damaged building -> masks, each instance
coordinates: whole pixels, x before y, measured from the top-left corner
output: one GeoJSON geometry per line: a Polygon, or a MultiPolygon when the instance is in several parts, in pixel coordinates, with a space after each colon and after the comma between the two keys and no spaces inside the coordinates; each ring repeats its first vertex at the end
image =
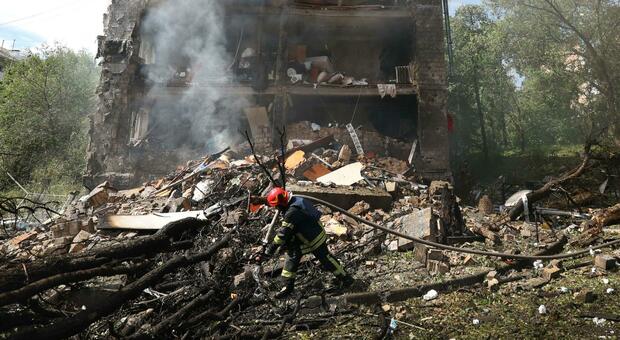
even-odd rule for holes
{"type": "Polygon", "coordinates": [[[447,119],[447,88],[442,0],[357,0],[347,1],[325,0],[247,0],[227,1],[189,0],[184,1],[146,0],[121,1],[113,0],[105,17],[105,35],[99,37],[99,56],[102,66],[98,108],[92,119],[85,185],[92,187],[103,180],[109,180],[118,186],[128,186],[151,176],[165,174],[175,165],[243,142],[243,132],[248,131],[259,149],[264,152],[280,147],[280,132],[285,128],[289,143],[311,141],[332,135],[339,144],[349,144],[353,152],[406,159],[425,178],[444,178],[450,176],[447,119]]]}

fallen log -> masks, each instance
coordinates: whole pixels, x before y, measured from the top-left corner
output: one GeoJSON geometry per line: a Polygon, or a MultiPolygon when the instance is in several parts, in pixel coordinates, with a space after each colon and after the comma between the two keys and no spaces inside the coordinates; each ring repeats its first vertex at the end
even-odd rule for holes
{"type": "Polygon", "coordinates": [[[143,290],[153,285],[165,275],[172,272],[181,267],[192,265],[202,261],[207,260],[223,247],[226,246],[231,239],[231,235],[229,234],[214,244],[207,250],[203,252],[192,256],[178,255],[148,272],[138,279],[122,288],[115,295],[111,295],[109,299],[100,303],[93,308],[81,311],[71,316],[54,320],[48,324],[43,326],[36,325],[27,327],[18,328],[9,336],[14,339],[21,339],[28,340],[41,338],[50,339],[62,339],[79,333],[86,329],[92,323],[112,313],[129,301],[135,299],[141,294],[143,290]]]}
{"type": "Polygon", "coordinates": [[[606,226],[614,224],[620,222],[620,203],[611,207],[597,211],[589,222],[588,226],[597,228],[601,229],[606,226]]]}
{"type": "Polygon", "coordinates": [[[12,264],[0,269],[0,293],[18,289],[34,281],[38,281],[48,277],[64,273],[95,268],[99,267],[116,259],[121,259],[163,252],[177,249],[171,245],[184,231],[196,229],[204,225],[204,222],[193,218],[189,218],[170,223],[155,234],[150,236],[124,242],[120,244],[78,254],[69,254],[49,257],[27,264],[12,264]]]}
{"type": "MultiPolygon", "coordinates": [[[[580,165],[574,169],[559,177],[551,180],[540,188],[533,191],[527,195],[528,204],[532,204],[545,198],[550,194],[552,189],[557,186],[562,184],[567,181],[581,176],[585,172],[589,165],[591,157],[590,151],[591,147],[590,144],[586,144],[584,148],[584,156],[580,165]]],[[[524,211],[524,203],[521,198],[516,205],[509,210],[508,215],[509,219],[513,221],[517,219],[524,211]]]]}
{"type": "Polygon", "coordinates": [[[108,264],[97,268],[91,269],[80,270],[73,272],[59,274],[42,279],[31,283],[21,288],[0,294],[0,306],[2,306],[18,302],[23,301],[39,293],[62,284],[66,284],[78,282],[100,276],[111,276],[131,273],[145,267],[145,265],[120,265],[117,263],[113,265],[108,264]]]}
{"type": "Polygon", "coordinates": [[[579,236],[577,240],[574,244],[577,244],[583,247],[592,244],[599,236],[605,226],[620,222],[620,203],[611,207],[599,210],[595,212],[591,219],[583,222],[580,226],[583,231],[579,236]]]}

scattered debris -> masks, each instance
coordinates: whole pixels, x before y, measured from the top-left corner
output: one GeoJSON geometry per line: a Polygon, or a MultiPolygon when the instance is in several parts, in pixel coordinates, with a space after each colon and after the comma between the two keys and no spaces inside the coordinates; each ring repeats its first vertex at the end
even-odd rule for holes
{"type": "Polygon", "coordinates": [[[540,305],[538,308],[538,313],[542,315],[547,314],[547,309],[545,305],[540,305]]]}
{"type": "Polygon", "coordinates": [[[340,186],[350,186],[358,182],[363,180],[361,173],[364,167],[362,163],[356,162],[343,167],[337,170],[325,175],[318,178],[317,181],[323,184],[328,185],[332,184],[340,186]]]}
{"type": "Polygon", "coordinates": [[[423,297],[424,300],[427,301],[433,300],[437,298],[438,296],[438,292],[435,290],[431,290],[427,292],[423,297]]]}
{"type": "MultiPolygon", "coordinates": [[[[592,260],[579,265],[557,260],[516,261],[505,257],[495,261],[481,255],[441,249],[371,228],[346,212],[407,236],[453,246],[483,251],[491,247],[507,254],[530,254],[551,250],[557,252],[565,245],[565,235],[581,240],[580,230],[596,230],[573,222],[583,216],[600,216],[595,212],[537,214],[538,205],[530,205],[531,222],[504,220],[493,207],[491,194],[480,199],[477,209],[462,202],[449,181],[424,182],[405,162],[386,157],[361,157],[351,164],[351,149],[334,143],[332,138],[293,143],[278,159],[230,150],[185,163],[168,175],[128,190],[117,190],[104,182],[81,199],[70,202],[61,216],[54,216],[48,222],[5,238],[0,250],[7,260],[0,268],[6,274],[0,282],[0,313],[32,309],[18,301],[46,299],[57,303],[63,314],[56,323],[48,325],[37,319],[36,328],[17,323],[10,334],[52,334],[56,337],[67,337],[87,330],[101,337],[112,337],[109,325],[122,337],[150,337],[186,334],[190,337],[232,336],[238,332],[273,332],[272,326],[282,323],[282,315],[290,315],[291,330],[301,324],[294,323],[297,314],[324,320],[326,309],[335,319],[345,312],[347,304],[380,303],[383,314],[396,316],[396,325],[409,325],[406,312],[399,307],[399,301],[415,296],[431,302],[442,294],[465,286],[499,295],[514,288],[530,291],[568,279],[581,268],[586,278],[600,278],[607,287],[600,299],[615,297],[606,275],[613,275],[617,255],[596,249],[600,241],[592,239],[592,260]],[[299,278],[299,300],[291,299],[281,305],[271,303],[278,286],[276,278],[284,268],[277,257],[259,266],[253,259],[274,236],[271,226],[279,221],[272,209],[265,208],[264,193],[280,180],[294,194],[319,198],[347,210],[339,211],[319,205],[330,250],[342,257],[346,269],[357,278],[351,290],[335,290],[325,279],[325,275],[302,262],[303,278],[299,278]],[[73,327],[74,318],[88,314],[79,324],[73,327]],[[237,329],[226,323],[233,316],[237,329]]],[[[595,289],[586,285],[554,288],[555,294],[576,291],[575,301],[586,305],[596,300],[595,289]]],[[[541,316],[549,313],[544,304],[537,309],[541,316]]],[[[472,320],[477,325],[490,316],[472,320]]],[[[325,323],[309,323],[318,328],[325,323]]]]}

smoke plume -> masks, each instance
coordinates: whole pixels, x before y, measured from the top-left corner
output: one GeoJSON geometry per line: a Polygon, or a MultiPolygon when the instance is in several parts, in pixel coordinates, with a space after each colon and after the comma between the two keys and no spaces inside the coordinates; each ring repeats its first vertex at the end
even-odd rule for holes
{"type": "Polygon", "coordinates": [[[147,60],[146,78],[155,85],[147,96],[152,105],[151,116],[158,131],[167,131],[159,135],[162,146],[177,149],[190,149],[207,153],[227,147],[238,138],[238,131],[243,108],[248,106],[247,98],[236,96],[226,96],[218,86],[206,86],[217,84],[221,85],[232,82],[230,67],[233,57],[227,50],[223,8],[219,0],[178,0],[164,2],[150,9],[142,23],[143,48],[152,60],[147,60]],[[179,80],[190,83],[188,88],[174,89],[180,94],[164,100],[158,94],[171,83],[179,80]]]}

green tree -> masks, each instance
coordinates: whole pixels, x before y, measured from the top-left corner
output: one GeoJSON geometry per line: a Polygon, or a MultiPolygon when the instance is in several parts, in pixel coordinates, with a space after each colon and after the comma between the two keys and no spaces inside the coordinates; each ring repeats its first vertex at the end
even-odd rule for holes
{"type": "Polygon", "coordinates": [[[0,184],[3,189],[12,185],[4,172],[9,172],[19,180],[26,183],[30,181],[42,181],[76,183],[82,174],[86,149],[87,117],[94,107],[96,81],[98,75],[97,68],[92,57],[84,51],[75,52],[61,46],[46,47],[23,60],[13,63],[8,69],[3,80],[0,84],[0,172],[0,184]]]}
{"type": "Polygon", "coordinates": [[[482,6],[469,5],[460,7],[457,11],[452,24],[454,43],[454,73],[451,79],[451,86],[450,109],[457,114],[459,137],[461,146],[470,150],[474,148],[480,150],[487,159],[490,152],[496,152],[502,147],[508,147],[508,132],[507,125],[508,115],[512,107],[510,99],[514,93],[514,82],[505,63],[502,48],[504,38],[497,28],[497,24],[482,6]]]}
{"type": "Polygon", "coordinates": [[[546,128],[548,134],[554,134],[557,139],[574,139],[575,130],[587,136],[605,131],[615,139],[615,143],[620,146],[620,112],[619,108],[620,66],[620,3],[616,0],[487,0],[501,22],[507,39],[506,50],[512,66],[525,78],[524,88],[519,98],[524,104],[523,112],[529,110],[529,114],[539,124],[530,124],[531,128],[546,128]]]}

